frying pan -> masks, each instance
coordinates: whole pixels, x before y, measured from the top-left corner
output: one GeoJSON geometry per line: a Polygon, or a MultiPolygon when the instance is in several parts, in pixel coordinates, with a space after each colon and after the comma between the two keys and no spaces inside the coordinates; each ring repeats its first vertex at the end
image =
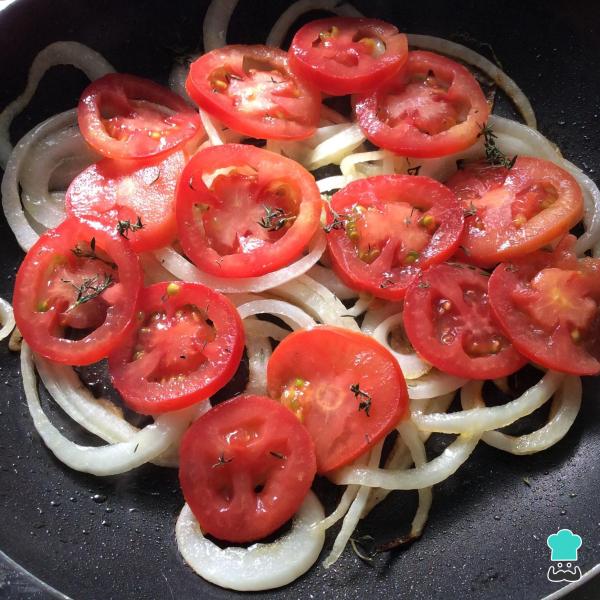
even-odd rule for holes
{"type": "MultiPolygon", "coordinates": [[[[546,574],[551,561],[546,536],[566,527],[582,536],[578,565],[584,573],[600,563],[600,462],[597,458],[600,441],[600,379],[585,380],[583,409],[569,434],[551,449],[530,457],[515,457],[480,444],[471,458],[455,475],[435,488],[433,509],[423,538],[411,546],[378,557],[371,565],[360,560],[349,548],[327,572],[320,564],[287,588],[248,596],[266,598],[407,598],[538,599],[554,593],[564,585],[548,582],[546,574]]],[[[7,555],[0,570],[0,598],[26,598],[67,597],[82,599],[237,598],[243,595],[215,587],[196,576],[183,562],[176,549],[173,526],[183,502],[175,471],[147,466],[121,476],[101,479],[69,470],[45,449],[31,424],[21,387],[17,356],[0,343],[0,382],[3,386],[0,407],[0,549],[7,555]]],[[[600,5],[592,1],[480,2],[474,0],[393,2],[358,0],[355,5],[366,14],[386,19],[405,31],[436,35],[460,41],[486,54],[489,42],[506,71],[522,86],[537,112],[541,132],[558,143],[566,156],[595,178],[600,167],[600,5]]],[[[4,106],[24,88],[27,70],[35,54],[53,40],[78,40],[101,52],[119,71],[130,72],[165,82],[175,56],[199,48],[202,22],[207,3],[200,1],[32,0],[0,1],[0,106],[4,106]]],[[[65,66],[45,77],[32,105],[16,122],[12,132],[17,138],[50,114],[73,107],[86,82],[84,76],[65,66]]],[[[359,526],[359,532],[385,541],[406,532],[416,503],[416,493],[394,494],[359,526]]],[[[241,0],[232,22],[229,39],[241,43],[259,43],[288,2],[241,0]]],[[[0,224],[0,296],[11,298],[14,276],[22,255],[3,218],[0,224]]],[[[600,598],[600,582],[588,576],[569,598],[600,598]]],[[[91,369],[84,374],[97,392],[103,389],[102,371],[91,369]]],[[[427,447],[434,456],[448,441],[435,435],[427,447]]],[[[320,484],[328,509],[334,504],[334,492],[324,483],[320,484]]],[[[522,426],[524,431],[545,418],[542,410],[522,426]]],[[[74,439],[93,444],[98,442],[73,429],[74,439]]],[[[64,415],[50,405],[51,418],[61,423],[64,415]]]]}

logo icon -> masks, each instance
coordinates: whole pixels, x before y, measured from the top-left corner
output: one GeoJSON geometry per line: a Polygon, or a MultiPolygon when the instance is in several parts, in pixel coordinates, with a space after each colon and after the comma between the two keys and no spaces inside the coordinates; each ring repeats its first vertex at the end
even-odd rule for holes
{"type": "Polygon", "coordinates": [[[556,533],[552,534],[547,537],[547,545],[551,550],[551,555],[550,560],[554,563],[548,568],[547,577],[549,581],[557,583],[562,582],[571,582],[579,580],[583,575],[579,566],[574,564],[578,559],[578,551],[582,544],[582,538],[568,529],[561,529],[556,533]]]}

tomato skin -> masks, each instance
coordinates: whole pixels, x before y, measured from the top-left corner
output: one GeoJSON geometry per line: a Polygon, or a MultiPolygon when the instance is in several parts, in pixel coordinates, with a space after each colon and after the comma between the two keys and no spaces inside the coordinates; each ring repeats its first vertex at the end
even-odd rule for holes
{"type": "Polygon", "coordinates": [[[490,165],[483,161],[466,165],[445,183],[458,197],[469,215],[465,218],[465,229],[461,243],[462,253],[457,256],[479,266],[488,267],[503,261],[524,256],[564,236],[583,217],[583,196],[578,184],[570,174],[552,162],[536,158],[519,156],[511,169],[490,165]]]}
{"type": "Polygon", "coordinates": [[[150,80],[128,74],[112,73],[93,81],[84,91],[78,104],[78,119],[81,132],[87,142],[104,157],[116,159],[141,159],[162,155],[184,145],[195,144],[204,133],[199,117],[195,110],[181,98],[168,89],[150,80]],[[116,113],[114,117],[104,118],[103,112],[116,113]]]}
{"type": "Polygon", "coordinates": [[[204,532],[223,540],[236,543],[255,541],[265,537],[277,530],[297,512],[311,486],[316,470],[316,461],[313,443],[307,431],[290,411],[268,397],[247,395],[234,398],[215,407],[195,421],[185,434],[181,443],[179,477],[184,496],[204,532]],[[254,491],[260,486],[262,491],[254,491]]]}
{"type": "Polygon", "coordinates": [[[470,379],[492,379],[512,374],[527,362],[513,347],[496,322],[489,307],[488,290],[488,275],[468,266],[456,264],[441,264],[426,272],[408,288],[404,305],[404,325],[408,338],[419,355],[439,369],[458,377],[470,379]]]}
{"type": "Polygon", "coordinates": [[[200,107],[232,129],[250,137],[286,140],[303,139],[313,134],[319,121],[321,101],[319,92],[308,83],[297,77],[290,71],[287,53],[280,49],[257,45],[252,46],[230,45],[206,53],[191,64],[186,84],[186,91],[200,107]],[[272,71],[264,70],[268,65],[272,71]]]}
{"type": "Polygon", "coordinates": [[[522,258],[498,265],[492,274],[489,285],[491,308],[498,322],[515,347],[530,360],[547,368],[576,375],[598,375],[600,371],[600,318],[597,313],[600,302],[600,260],[589,258],[577,259],[572,249],[575,238],[569,235],[564,238],[553,252],[537,251],[522,258]],[[577,342],[573,336],[573,330],[577,331],[577,342]],[[540,274],[544,274],[544,279],[540,281],[540,274]]]}
{"type": "Polygon", "coordinates": [[[355,111],[359,125],[369,140],[378,146],[405,156],[430,158],[443,156],[464,150],[475,142],[490,113],[490,108],[477,81],[465,67],[443,56],[424,51],[410,51],[405,69],[370,94],[358,96],[355,100],[355,111]],[[428,84],[430,71],[434,73],[435,78],[431,85],[428,84]],[[468,106],[466,118],[462,114],[468,106]]]}
{"type": "MultiPolygon", "coordinates": [[[[128,327],[134,317],[136,301],[142,286],[142,273],[138,258],[126,241],[116,234],[108,234],[98,223],[78,221],[69,217],[56,228],[45,232],[28,252],[17,273],[13,301],[14,313],[18,328],[33,351],[51,360],[68,365],[88,365],[104,358],[124,339],[128,327]],[[109,287],[102,296],[107,302],[106,318],[95,330],[79,340],[72,340],[62,337],[60,321],[62,310],[54,304],[39,311],[39,303],[44,300],[49,274],[62,264],[68,265],[77,261],[72,251],[79,242],[89,242],[93,237],[98,251],[103,250],[116,265],[118,281],[109,287]]],[[[68,325],[84,328],[98,324],[93,320],[68,325]]],[[[108,270],[104,263],[98,263],[98,274],[108,270]]]]}
{"type": "Polygon", "coordinates": [[[220,389],[233,377],[242,357],[244,342],[243,326],[237,310],[225,296],[201,284],[181,282],[161,282],[143,289],[138,302],[138,315],[121,346],[109,356],[109,369],[114,385],[131,408],[143,414],[158,414],[187,407],[207,398],[220,389]],[[197,307],[198,311],[186,320],[177,318],[177,311],[191,307],[197,307]],[[140,340],[143,327],[150,329],[155,326],[154,333],[148,332],[152,337],[144,343],[140,340]],[[154,326],[152,314],[164,313],[164,318],[154,326]],[[214,337],[207,330],[204,321],[213,323],[214,337]],[[144,353],[140,358],[134,359],[135,348],[140,348],[144,353]]]}
{"type": "Polygon", "coordinates": [[[184,169],[177,188],[176,215],[179,237],[185,252],[200,269],[212,274],[225,277],[246,277],[262,275],[285,266],[300,255],[318,229],[322,203],[321,197],[311,174],[294,161],[254,146],[238,144],[226,144],[205,149],[195,154],[184,169]],[[270,195],[269,185],[280,184],[290,190],[292,211],[296,215],[292,225],[271,233],[258,225],[259,215],[249,212],[257,209],[264,216],[264,205],[274,206],[277,199],[270,195]],[[230,166],[242,171],[249,168],[255,173],[250,180],[250,193],[244,187],[241,194],[236,194],[235,186],[244,175],[230,180],[234,198],[229,202],[227,196],[221,197],[218,190],[228,186],[228,178],[216,179],[209,190],[203,181],[201,176],[230,166]],[[217,225],[230,227],[236,238],[248,231],[252,232],[251,241],[257,241],[249,248],[233,247],[223,254],[212,233],[217,234],[211,229],[213,220],[217,220],[217,225]],[[234,205],[237,200],[252,203],[242,211],[234,205]],[[205,206],[209,209],[199,216],[197,206],[205,206]],[[198,223],[199,219],[204,224],[201,228],[198,223]]]}
{"type": "Polygon", "coordinates": [[[267,387],[270,396],[281,401],[297,414],[313,438],[317,459],[317,473],[324,474],[350,463],[387,435],[407,415],[408,395],[401,369],[391,353],[369,336],[337,327],[320,325],[310,329],[297,331],[289,335],[275,348],[267,367],[267,387]],[[371,397],[368,413],[364,404],[366,397],[352,391],[351,386],[357,385],[371,397]],[[299,388],[296,382],[302,382],[299,388]]]}
{"type": "Polygon", "coordinates": [[[136,161],[118,161],[106,159],[92,165],[79,174],[71,183],[66,193],[65,206],[67,214],[79,218],[92,218],[104,223],[110,231],[116,230],[119,221],[128,221],[133,225],[140,217],[143,227],[138,230],[124,232],[132,248],[137,252],[154,250],[169,244],[175,239],[177,231],[175,217],[175,191],[178,179],[187,159],[183,152],[174,152],[167,156],[141,165],[136,161]]]}
{"type": "MultiPolygon", "coordinates": [[[[455,196],[447,187],[428,177],[404,175],[382,175],[356,180],[332,196],[330,208],[340,215],[354,206],[370,207],[376,210],[387,210],[404,204],[411,209],[398,224],[387,219],[386,239],[377,258],[371,262],[366,262],[360,258],[354,241],[350,239],[348,223],[344,229],[332,229],[327,233],[328,247],[334,269],[341,279],[352,288],[367,291],[378,297],[396,301],[402,299],[410,282],[418,276],[419,272],[452,257],[458,246],[463,226],[463,211],[455,196]],[[418,258],[408,263],[408,257],[398,263],[398,250],[394,251],[392,259],[386,256],[393,244],[405,245],[402,236],[426,235],[428,239],[425,245],[419,249],[418,258]],[[432,219],[433,229],[418,225],[424,217],[432,219]]],[[[370,237],[369,226],[365,225],[365,242],[379,248],[370,237]]],[[[330,209],[328,213],[328,226],[334,222],[335,217],[330,209]]],[[[356,217],[359,223],[363,217],[356,217]]]]}
{"type": "Polygon", "coordinates": [[[399,33],[396,27],[386,22],[375,19],[333,17],[312,21],[302,27],[293,38],[289,52],[290,67],[302,78],[312,83],[322,91],[332,95],[342,95],[366,92],[375,88],[398,72],[408,60],[408,44],[406,35],[399,33]],[[376,48],[354,39],[358,36],[368,40],[377,40],[383,43],[385,50],[381,53],[373,57],[376,48]],[[321,34],[329,31],[337,31],[324,39],[321,34]],[[319,39],[322,40],[316,48],[314,42],[319,39]]]}

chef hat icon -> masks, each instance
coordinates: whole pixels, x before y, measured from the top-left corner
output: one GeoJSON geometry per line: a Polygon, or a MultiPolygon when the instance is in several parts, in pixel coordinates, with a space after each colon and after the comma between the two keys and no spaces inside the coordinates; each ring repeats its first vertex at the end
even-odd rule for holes
{"type": "Polygon", "coordinates": [[[582,544],[582,538],[568,529],[561,529],[556,533],[547,537],[547,544],[551,551],[551,561],[577,561],[578,550],[582,544]]]}

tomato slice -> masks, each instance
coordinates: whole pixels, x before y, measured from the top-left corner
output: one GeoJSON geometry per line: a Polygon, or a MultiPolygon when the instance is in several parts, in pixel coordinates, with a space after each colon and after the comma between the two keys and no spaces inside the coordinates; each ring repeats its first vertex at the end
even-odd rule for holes
{"type": "Polygon", "coordinates": [[[445,57],[426,51],[409,52],[406,68],[370,94],[357,97],[355,107],[358,122],[368,139],[379,146],[405,156],[422,157],[438,157],[461,151],[474,143],[490,113],[490,108],[478,83],[465,67],[445,57]]]}
{"type": "Polygon", "coordinates": [[[269,394],[293,411],[308,430],[314,441],[317,460],[317,471],[322,474],[352,462],[390,432],[406,415],[408,403],[406,387],[400,367],[390,352],[369,336],[330,326],[317,326],[312,329],[297,331],[286,337],[275,349],[267,366],[267,385],[269,394]]]}
{"type": "Polygon", "coordinates": [[[194,155],[183,171],[177,190],[176,214],[179,237],[185,252],[201,270],[224,277],[246,277],[262,275],[287,265],[300,255],[318,229],[322,203],[318,189],[311,174],[294,161],[251,145],[229,144],[207,148],[194,155]]]}
{"type": "Polygon", "coordinates": [[[523,366],[527,362],[513,347],[509,339],[505,336],[491,313],[488,295],[488,285],[489,275],[474,268],[458,264],[441,264],[426,272],[408,288],[404,306],[404,326],[409,339],[416,351],[426,360],[439,369],[456,376],[471,379],[492,379],[509,375],[523,366]]]}
{"type": "Polygon", "coordinates": [[[146,414],[157,414],[186,407],[210,396],[226,384],[234,374],[240,362],[244,345],[244,336],[241,320],[234,306],[225,296],[200,284],[179,282],[163,282],[146,287],[140,295],[136,322],[120,347],[109,356],[109,369],[115,386],[127,404],[137,411],[146,414]]]}
{"type": "Polygon", "coordinates": [[[520,259],[498,265],[490,278],[489,289],[491,307],[499,323],[516,348],[529,359],[547,368],[578,375],[596,375],[600,373],[600,260],[589,258],[577,259],[572,250],[574,236],[567,236],[553,252],[538,251],[520,259]]]}
{"type": "Polygon", "coordinates": [[[105,358],[124,338],[127,327],[134,318],[136,301],[142,285],[142,273],[137,256],[125,241],[115,233],[110,234],[96,224],[68,218],[57,227],[43,234],[27,254],[17,273],[13,302],[16,323],[25,340],[35,352],[54,361],[71,365],[86,365],[105,358]]]}
{"type": "Polygon", "coordinates": [[[175,189],[186,160],[184,152],[174,152],[163,159],[142,165],[135,161],[118,161],[106,159],[92,165],[79,174],[72,182],[67,191],[65,205],[67,214],[80,218],[90,217],[103,223],[107,229],[119,232],[130,241],[131,247],[137,252],[147,251],[160,248],[172,242],[177,235],[175,216],[175,189]]]}
{"type": "Polygon", "coordinates": [[[293,74],[289,67],[287,53],[277,48],[258,45],[253,46],[233,45],[217,49],[205,54],[192,63],[186,83],[186,91],[200,107],[232,129],[254,138],[283,139],[303,139],[313,134],[319,121],[321,101],[319,92],[309,84],[293,74]]]}
{"type": "Polygon", "coordinates": [[[565,235],[583,216],[583,200],[582,193],[575,179],[563,169],[548,161],[530,157],[518,157],[512,169],[490,165],[485,162],[478,162],[467,165],[456,173],[447,183],[462,203],[466,211],[465,227],[461,247],[469,262],[485,267],[530,253],[565,235]]]}
{"type": "Polygon", "coordinates": [[[78,104],[78,119],[81,132],[87,142],[103,156],[115,159],[140,159],[167,153],[187,143],[193,144],[204,132],[197,112],[181,98],[166,88],[146,79],[131,75],[112,73],[92,82],[84,91],[78,104]]]}
{"type": "Polygon", "coordinates": [[[390,24],[376,19],[334,17],[309,22],[300,29],[293,38],[289,53],[290,68],[300,77],[310,82],[327,94],[338,95],[367,92],[379,86],[385,80],[396,74],[406,63],[408,56],[408,45],[406,35],[398,32],[397,28],[390,24]]]}
{"type": "Polygon", "coordinates": [[[254,541],[265,537],[277,530],[297,512],[309,490],[315,475],[316,463],[314,447],[309,434],[292,413],[270,398],[259,396],[239,396],[215,407],[195,421],[185,434],[181,445],[179,476],[184,496],[204,532],[229,542],[240,543],[254,541]]]}
{"type": "Polygon", "coordinates": [[[463,211],[456,197],[447,187],[428,177],[404,175],[383,175],[356,180],[332,196],[326,227],[329,251],[334,269],[345,283],[354,288],[367,291],[378,297],[394,300],[403,298],[407,287],[422,271],[449,258],[457,249],[463,225],[463,211]]]}

